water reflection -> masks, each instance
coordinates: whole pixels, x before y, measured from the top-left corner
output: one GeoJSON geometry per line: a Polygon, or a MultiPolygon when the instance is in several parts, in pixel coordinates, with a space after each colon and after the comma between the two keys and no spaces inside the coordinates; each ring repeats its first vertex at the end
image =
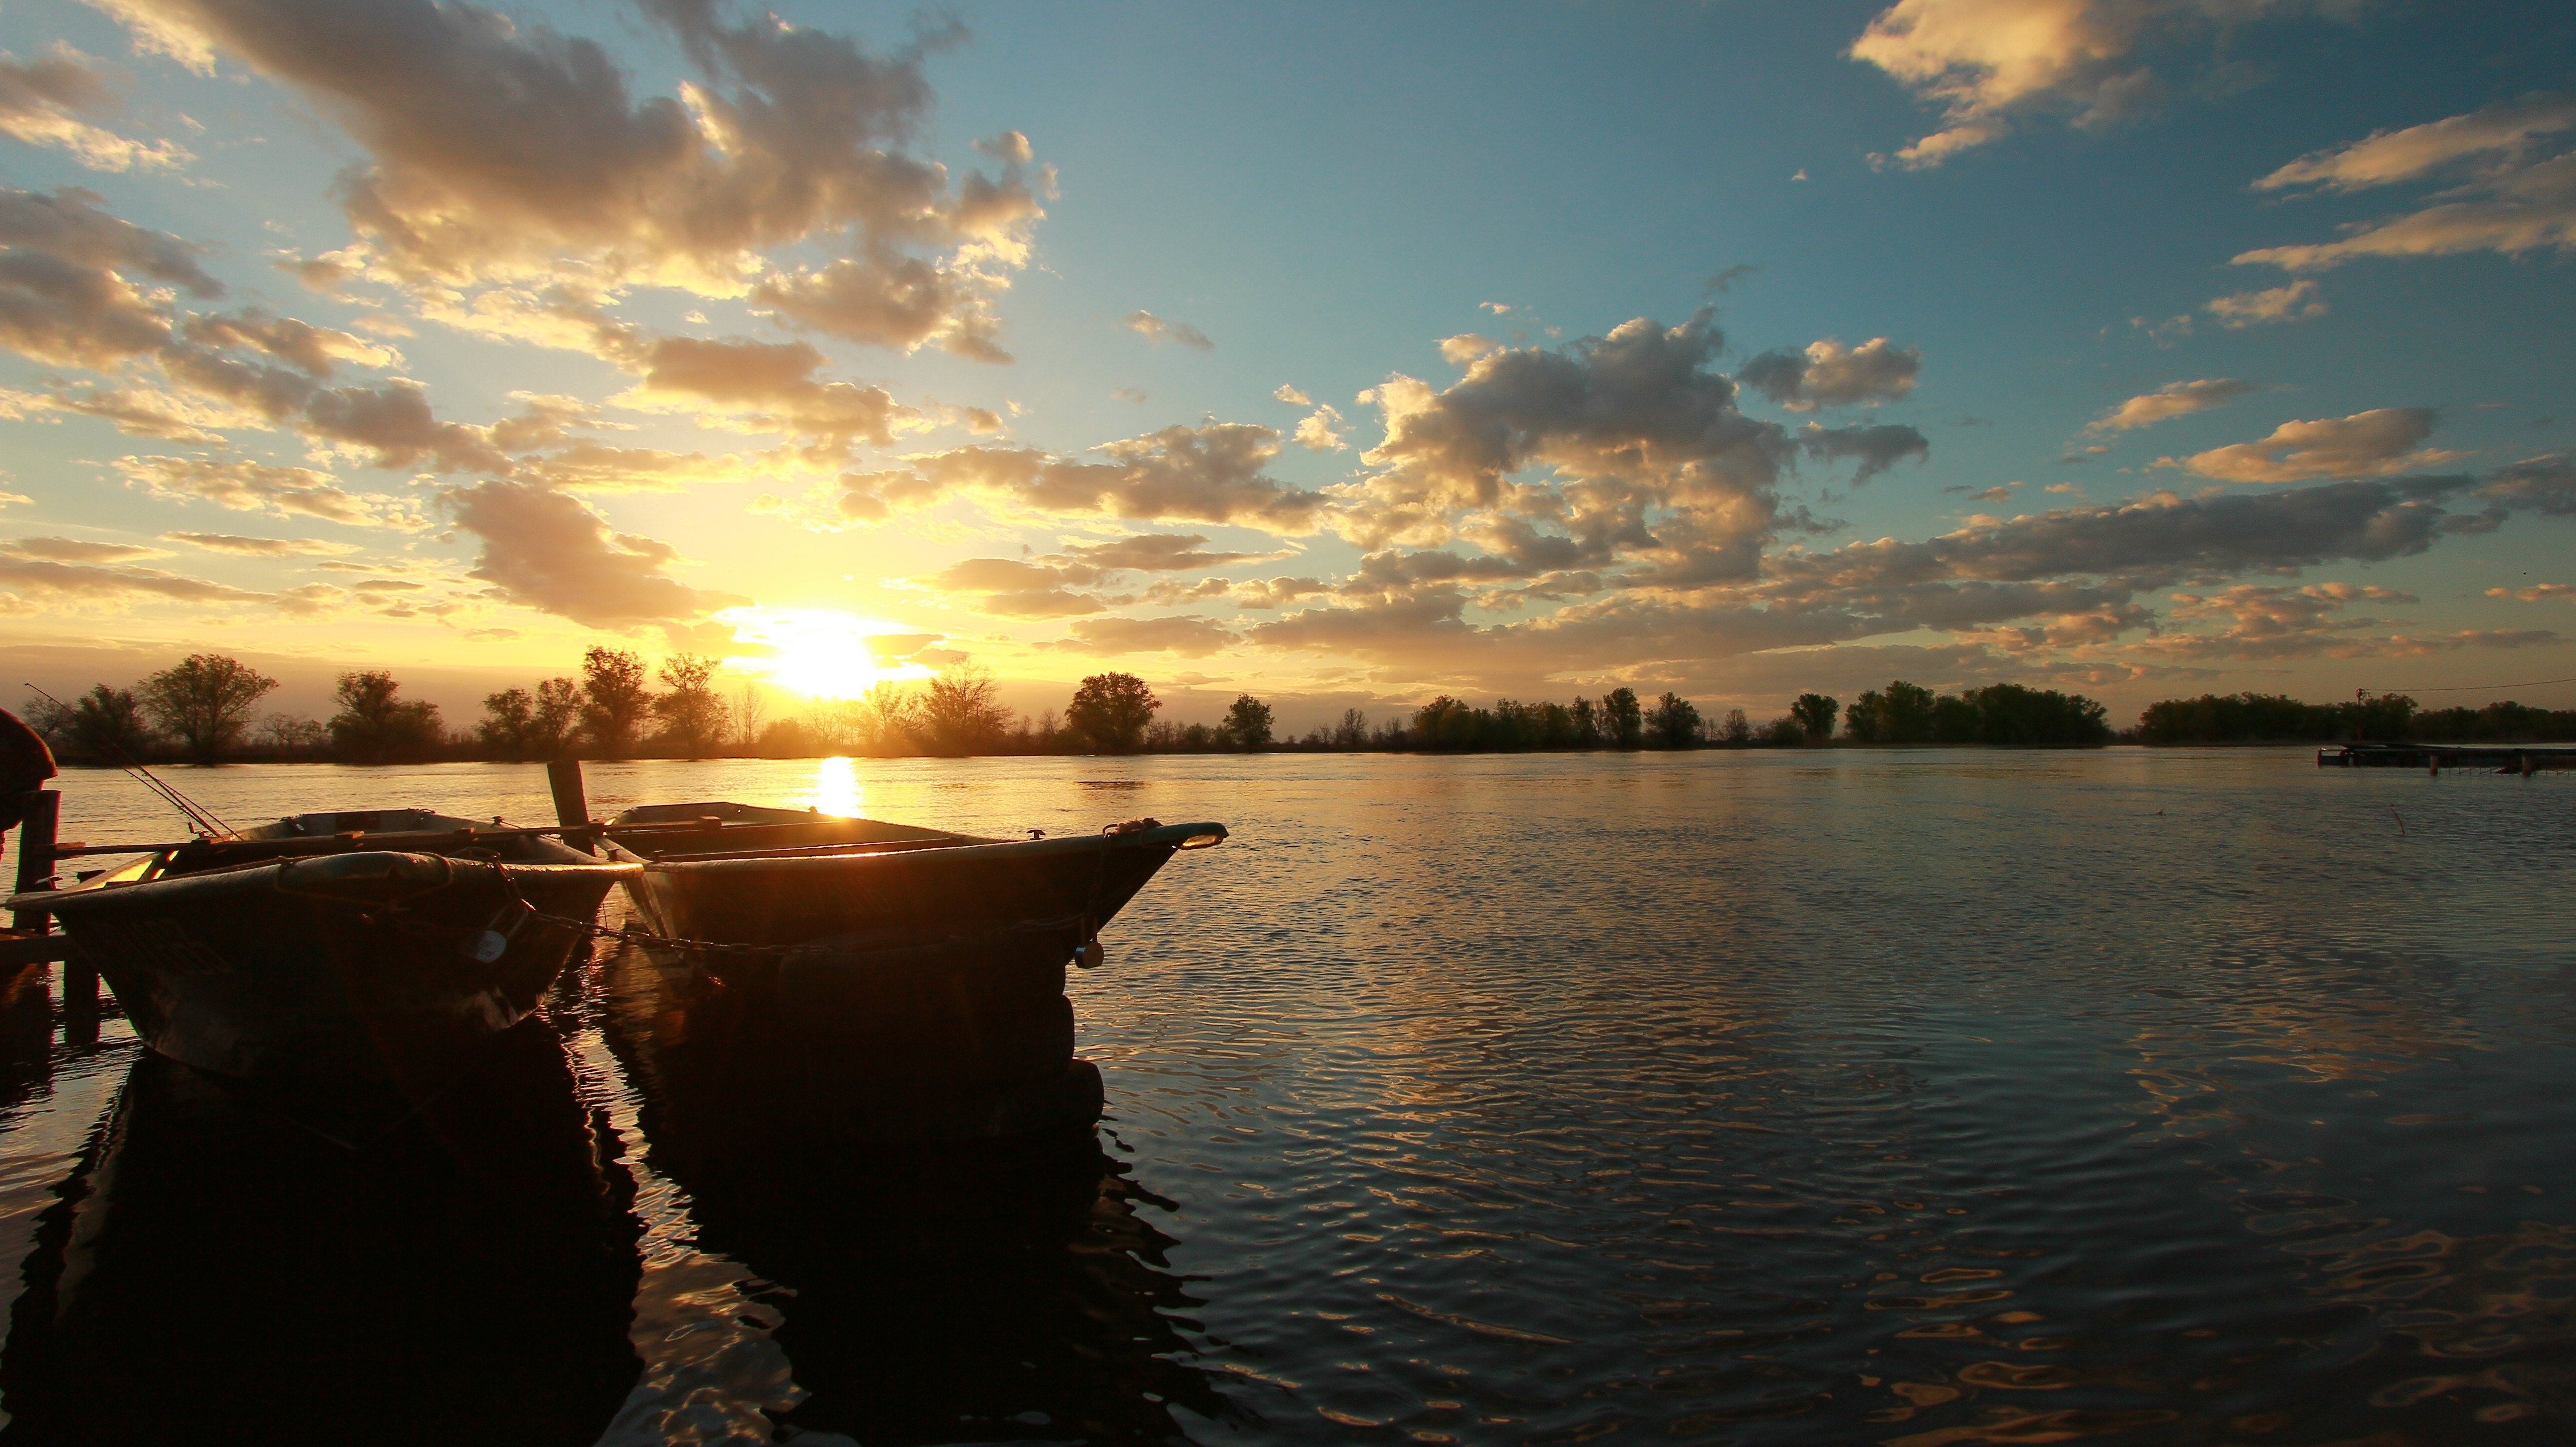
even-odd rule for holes
{"type": "Polygon", "coordinates": [[[330,1139],[301,1112],[243,1100],[161,1057],[139,1053],[57,1204],[41,1216],[0,1362],[9,1443],[126,1443],[150,1441],[592,1443],[638,1372],[626,1331],[637,1271],[626,1173],[605,1159],[591,1119],[576,1104],[560,1041],[538,1020],[499,1037],[486,1066],[355,1152],[330,1139]]]}
{"type": "Polygon", "coordinates": [[[801,1150],[784,1151],[762,1117],[810,1118],[802,1102],[765,1098],[730,1072],[693,1068],[693,994],[684,972],[629,948],[602,964],[593,983],[604,1036],[637,1100],[647,1168],[685,1191],[695,1253],[738,1264],[766,1287],[762,1331],[793,1365],[794,1391],[746,1383],[779,1399],[765,1415],[792,1431],[846,1433],[868,1443],[1077,1438],[1098,1442],[1166,1441],[1190,1419],[1250,1423],[1192,1363],[1198,1300],[1168,1260],[1175,1241],[1155,1221],[1177,1207],[1136,1183],[1088,1129],[1038,1148],[998,1152],[865,1151],[797,1130],[801,1150]]]}
{"type": "Polygon", "coordinates": [[[866,818],[867,794],[854,761],[847,757],[832,757],[818,761],[807,805],[825,814],[866,818]]]}

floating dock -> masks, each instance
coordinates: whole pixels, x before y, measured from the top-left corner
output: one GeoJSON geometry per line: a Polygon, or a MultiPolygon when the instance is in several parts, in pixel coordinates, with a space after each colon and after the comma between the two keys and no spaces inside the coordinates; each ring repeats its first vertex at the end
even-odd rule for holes
{"type": "Polygon", "coordinates": [[[2447,745],[2400,743],[2357,743],[2320,749],[2316,758],[2319,767],[2378,767],[2423,768],[2436,773],[2444,769],[2483,769],[2525,776],[2543,770],[2576,770],[2576,746],[2518,745],[2447,745]]]}

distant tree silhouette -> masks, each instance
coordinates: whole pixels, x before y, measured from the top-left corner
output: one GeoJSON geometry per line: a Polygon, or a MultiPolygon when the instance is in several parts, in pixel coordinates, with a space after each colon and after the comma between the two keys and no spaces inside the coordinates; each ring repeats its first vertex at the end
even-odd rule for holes
{"type": "Polygon", "coordinates": [[[1619,749],[1636,749],[1642,742],[1644,725],[1642,709],[1634,690],[1624,686],[1606,695],[1601,702],[1601,734],[1619,749]]]}
{"type": "Polygon", "coordinates": [[[108,763],[143,759],[152,745],[151,731],[135,692],[99,683],[65,707],[39,695],[31,696],[23,711],[27,723],[66,761],[108,763]]]}
{"type": "Polygon", "coordinates": [[[1143,744],[1145,733],[1160,704],[1143,680],[1132,674],[1112,672],[1084,678],[1067,709],[1066,723],[1089,741],[1094,751],[1108,753],[1134,752],[1143,744]]]}
{"type": "Polygon", "coordinates": [[[1698,740],[1701,718],[1696,706],[1667,690],[1659,699],[1647,720],[1648,727],[1656,743],[1663,748],[1678,749],[1691,747],[1698,740]]]}
{"type": "Polygon", "coordinates": [[[1832,737],[1839,706],[1838,701],[1831,697],[1810,692],[1799,695],[1790,708],[1791,715],[1799,721],[1808,743],[1821,745],[1832,737]]]}
{"type": "Polygon", "coordinates": [[[956,756],[988,752],[998,748],[1009,724],[1010,712],[1000,701],[998,690],[987,669],[975,664],[958,664],[930,680],[920,710],[921,729],[934,753],[956,756]]]}
{"type": "Polygon", "coordinates": [[[1753,731],[1746,711],[1739,707],[1729,710],[1717,733],[1719,741],[1729,747],[1741,747],[1751,744],[1753,731]]]}
{"type": "Polygon", "coordinates": [[[360,671],[340,674],[335,695],[340,709],[327,723],[335,752],[346,762],[379,763],[418,758],[434,750],[441,741],[439,710],[433,702],[399,699],[400,685],[388,671],[360,671]]]}
{"type": "Polygon", "coordinates": [[[527,690],[514,687],[487,695],[483,701],[485,717],[476,724],[477,738],[487,752],[514,761],[530,757],[536,700],[527,690]]]}
{"type": "Polygon", "coordinates": [[[1238,696],[1229,709],[1221,729],[1235,747],[1248,750],[1261,748],[1273,741],[1273,707],[1247,694],[1238,696]]]}
{"type": "Polygon", "coordinates": [[[621,758],[632,754],[636,736],[650,708],[651,698],[644,661],[633,653],[595,645],[586,651],[583,664],[582,726],[596,748],[606,757],[621,758]]]}
{"type": "Polygon", "coordinates": [[[665,658],[658,671],[665,691],[650,702],[652,713],[663,723],[663,743],[689,759],[703,758],[720,744],[727,720],[727,706],[711,682],[718,662],[715,658],[681,653],[665,658]]]}
{"type": "Polygon", "coordinates": [[[243,733],[256,701],[277,687],[277,682],[225,655],[196,654],[173,667],[150,675],[135,689],[142,706],[163,731],[178,737],[191,763],[210,764],[243,733]]]}
{"type": "Polygon", "coordinates": [[[1569,706],[1571,746],[1579,748],[1596,748],[1601,741],[1601,721],[1600,712],[1592,700],[1577,696],[1569,706]]]}
{"type": "Polygon", "coordinates": [[[559,676],[542,681],[536,690],[534,711],[528,726],[526,742],[530,757],[552,759],[568,755],[580,727],[584,703],[581,685],[570,677],[559,676]]]}

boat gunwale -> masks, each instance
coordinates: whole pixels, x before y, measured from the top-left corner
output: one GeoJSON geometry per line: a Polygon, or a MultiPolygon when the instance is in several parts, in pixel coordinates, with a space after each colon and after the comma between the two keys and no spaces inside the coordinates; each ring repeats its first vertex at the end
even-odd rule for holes
{"type": "Polygon", "coordinates": [[[996,840],[958,835],[959,843],[935,847],[885,848],[890,841],[851,844],[826,853],[779,856],[712,855],[645,857],[611,839],[620,852],[634,857],[646,872],[687,873],[734,873],[768,871],[799,873],[831,873],[842,867],[891,858],[986,859],[995,851],[1008,851],[1015,857],[1043,857],[1084,853],[1097,849],[1181,849],[1188,840],[1213,834],[1219,843],[1229,836],[1224,824],[1211,821],[1168,825],[1119,834],[1074,835],[1022,840],[996,840]]]}

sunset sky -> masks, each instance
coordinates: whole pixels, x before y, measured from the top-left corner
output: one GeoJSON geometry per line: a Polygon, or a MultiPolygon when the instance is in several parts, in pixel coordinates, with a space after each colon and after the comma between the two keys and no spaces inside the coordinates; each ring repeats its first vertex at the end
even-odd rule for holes
{"type": "MultiPolygon", "coordinates": [[[[468,722],[481,691],[570,670],[588,644],[715,653],[793,693],[841,693],[974,659],[1032,710],[1104,667],[1137,672],[1202,716],[1241,689],[1280,699],[1283,725],[1450,694],[1557,698],[1623,684],[1772,715],[1799,689],[2027,681],[2135,706],[2171,694],[2519,684],[2576,676],[2576,7],[2397,0],[1944,0],[1326,7],[733,5],[693,0],[479,6],[402,0],[61,0],[0,8],[0,659],[47,688],[118,682],[202,648],[260,660],[312,711],[338,668],[391,666],[468,722]]],[[[2576,705],[2576,684],[2419,696],[2576,705]]]]}

